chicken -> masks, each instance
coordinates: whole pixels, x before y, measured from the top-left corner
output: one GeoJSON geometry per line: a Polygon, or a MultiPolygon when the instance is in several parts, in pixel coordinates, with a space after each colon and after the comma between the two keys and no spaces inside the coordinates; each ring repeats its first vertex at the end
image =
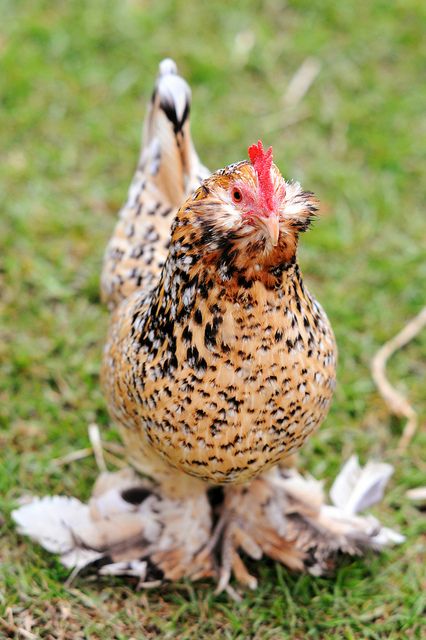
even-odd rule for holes
{"type": "Polygon", "coordinates": [[[20,532],[38,541],[48,551],[59,554],[63,564],[72,570],[68,583],[85,566],[103,575],[137,576],[139,587],[153,587],[165,580],[217,578],[217,590],[239,599],[230,582],[231,575],[250,589],[258,585],[240,557],[241,551],[255,560],[267,555],[292,569],[318,575],[330,572],[340,552],[356,555],[403,542],[404,536],[381,525],[374,517],[357,514],[380,500],[393,468],[373,461],[361,469],[355,456],[346,462],[330,490],[331,505],[326,503],[321,483],[290,468],[287,461],[325,417],[334,388],[336,352],[333,334],[324,311],[306,290],[295,258],[299,234],[307,230],[318,205],[313,195],[294,183],[285,181],[260,141],[248,148],[249,158],[210,175],[200,162],[192,144],[189,129],[190,89],[170,59],[162,63],[146,120],[140,161],[120,218],[106,252],[102,277],[102,295],[112,313],[102,372],[103,383],[111,414],[121,429],[127,458],[144,477],[129,468],[107,472],[97,425],[89,425],[89,437],[101,472],[87,505],[67,495],[28,498],[11,514],[20,532]]]}
{"type": "MultiPolygon", "coordinates": [[[[173,528],[174,550],[156,561],[165,574],[178,577],[196,572],[221,539],[223,559],[219,573],[222,586],[227,584],[232,570],[244,582],[251,583],[236,549],[240,547],[258,557],[262,551],[284,562],[293,543],[285,542],[279,500],[271,511],[272,492],[267,471],[297,450],[326,417],[335,385],[336,345],[326,314],[304,285],[295,255],[300,234],[308,229],[317,209],[317,199],[295,182],[285,181],[272,159],[272,149],[265,150],[261,142],[248,147],[249,158],[209,175],[198,159],[189,134],[190,91],[171,60],[163,60],[144,128],[141,156],[129,194],[105,256],[102,278],[102,295],[112,313],[101,378],[112,417],[119,426],[129,460],[142,473],[152,479],[164,500],[182,506],[182,522],[173,528]],[[208,539],[213,515],[207,495],[207,488],[224,484],[225,496],[216,533],[208,539]],[[187,541],[189,518],[192,529],[199,522],[200,539],[187,541]],[[247,512],[251,504],[258,520],[256,532],[247,512]]],[[[297,561],[286,562],[291,566],[303,567],[304,552],[300,551],[297,561]]]]}

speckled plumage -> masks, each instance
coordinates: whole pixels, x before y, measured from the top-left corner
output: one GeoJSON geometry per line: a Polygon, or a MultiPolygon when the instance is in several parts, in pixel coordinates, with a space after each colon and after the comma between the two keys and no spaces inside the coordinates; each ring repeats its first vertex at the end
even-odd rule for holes
{"type": "MultiPolygon", "coordinates": [[[[334,387],[336,346],[325,312],[305,288],[296,260],[298,236],[307,229],[316,209],[316,199],[297,184],[285,181],[272,161],[272,149],[265,150],[260,141],[249,148],[249,158],[210,175],[200,163],[191,142],[188,119],[190,91],[171,60],[163,60],[145,125],[141,158],[125,205],[105,255],[101,292],[112,313],[102,372],[103,383],[110,410],[122,433],[128,459],[148,478],[141,478],[130,469],[100,474],[88,505],[63,495],[36,499],[12,513],[20,531],[31,536],[49,550],[60,553],[63,564],[75,572],[89,565],[103,575],[137,575],[140,588],[157,586],[162,580],[217,578],[218,590],[239,598],[229,583],[232,573],[242,585],[255,589],[258,580],[247,569],[239,551],[256,561],[264,554],[294,570],[320,575],[330,571],[339,553],[359,554],[404,539],[369,516],[361,517],[355,513],[378,500],[392,467],[371,463],[363,471],[353,458],[346,465],[332,487],[332,505],[325,504],[320,484],[281,464],[318,427],[326,414],[334,387]]],[[[98,461],[103,457],[95,424],[89,430],[98,461]]]]}
{"type": "Polygon", "coordinates": [[[325,418],[334,389],[336,350],[333,334],[324,311],[305,288],[296,258],[299,234],[307,230],[318,206],[315,197],[295,183],[285,181],[272,161],[272,149],[264,150],[260,142],[249,149],[250,161],[241,161],[209,175],[199,161],[191,141],[189,128],[190,90],[171,61],[163,61],[145,124],[141,158],[124,207],[106,253],[102,277],[103,298],[113,313],[104,356],[102,379],[111,415],[119,426],[129,459],[137,469],[154,480],[163,507],[160,515],[154,510],[152,517],[163,522],[162,556],[153,560],[168,579],[190,575],[195,566],[199,575],[211,575],[213,551],[222,544],[222,558],[218,575],[220,588],[226,588],[232,571],[245,584],[253,584],[238,553],[238,547],[259,550],[292,566],[304,567],[312,551],[302,552],[299,544],[287,542],[280,527],[275,530],[273,523],[282,521],[287,498],[282,491],[273,504],[278,513],[274,517],[264,496],[273,494],[267,470],[296,451],[325,418]],[[207,538],[215,517],[206,492],[213,484],[226,486],[216,530],[207,538]],[[243,484],[244,504],[251,504],[260,529],[237,508],[243,484]],[[190,539],[184,533],[190,529],[195,533],[190,539]],[[244,541],[234,533],[244,532],[244,541]]]}
{"type": "MultiPolygon", "coordinates": [[[[245,482],[298,449],[325,417],[333,391],[335,374],[335,342],[325,313],[305,288],[296,260],[297,235],[306,229],[316,209],[316,200],[296,183],[285,183],[274,164],[271,171],[277,199],[283,192],[279,242],[272,247],[262,229],[239,224],[234,203],[229,202],[228,191],[235,183],[256,192],[258,176],[248,160],[238,163],[212,174],[181,206],[174,221],[168,255],[160,273],[171,218],[160,214],[171,204],[164,194],[157,204],[158,212],[150,217],[147,213],[151,199],[150,181],[158,177],[147,169],[148,157],[138,173],[140,182],[134,181],[131,199],[139,203],[140,217],[131,201],[125,208],[107,254],[104,272],[104,296],[111,303],[123,299],[114,312],[105,355],[103,377],[112,415],[120,426],[132,460],[142,469],[167,464],[187,474],[215,483],[245,482]],[[134,236],[146,237],[146,227],[155,228],[149,245],[150,264],[144,263],[144,245],[141,259],[115,261],[111,249],[118,237],[128,255],[135,255],[134,236]],[[126,224],[134,232],[123,240],[122,232],[126,224]]],[[[179,129],[189,135],[187,120],[179,129]]],[[[174,134],[169,121],[170,145],[174,134]]]]}

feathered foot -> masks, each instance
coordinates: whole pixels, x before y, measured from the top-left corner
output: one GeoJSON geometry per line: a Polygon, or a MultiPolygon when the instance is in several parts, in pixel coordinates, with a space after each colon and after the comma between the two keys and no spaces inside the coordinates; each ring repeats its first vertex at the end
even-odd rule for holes
{"type": "Polygon", "coordinates": [[[325,505],[322,484],[314,479],[303,477],[294,469],[276,468],[253,481],[250,485],[227,487],[221,515],[210,543],[221,546],[221,563],[217,593],[227,589],[232,573],[241,584],[252,589],[257,588],[257,580],[248,571],[240,555],[241,551],[258,561],[264,554],[295,571],[306,571],[316,576],[328,573],[334,568],[337,554],[361,555],[370,549],[377,550],[388,544],[402,542],[404,538],[395,532],[385,528],[372,516],[357,516],[356,512],[372,504],[381,498],[384,486],[392,471],[389,465],[370,463],[362,471],[354,457],[345,466],[332,488],[332,495],[335,506],[325,505]]]}
{"type": "Polygon", "coordinates": [[[241,552],[258,561],[264,554],[294,570],[319,575],[330,572],[339,553],[359,555],[370,549],[379,550],[386,545],[403,542],[403,536],[383,526],[373,517],[355,515],[381,499],[384,487],[392,471],[390,465],[370,462],[362,469],[354,456],[346,464],[335,481],[330,492],[333,506],[325,504],[321,483],[290,468],[276,468],[245,486],[230,486],[225,488],[223,501],[218,507],[218,521],[213,530],[212,508],[204,485],[189,477],[175,478],[161,484],[142,479],[129,469],[114,473],[102,472],[96,482],[90,502],[86,505],[74,498],[55,496],[36,499],[14,511],[12,515],[21,533],[31,536],[51,552],[60,554],[62,563],[73,570],[71,578],[85,567],[95,568],[101,575],[129,575],[139,577],[139,587],[157,586],[163,579],[173,581],[186,577],[194,580],[214,576],[218,581],[217,592],[225,590],[233,597],[237,597],[229,583],[232,574],[243,585],[253,589],[257,587],[257,579],[249,573],[240,556],[241,552]],[[220,554],[219,566],[214,559],[220,554]]]}
{"type": "Polygon", "coordinates": [[[185,577],[195,580],[213,575],[212,555],[204,550],[211,535],[212,522],[211,509],[205,492],[196,491],[182,499],[166,497],[159,485],[139,477],[131,470],[127,468],[115,473],[102,472],[96,483],[88,506],[75,499],[62,496],[44,497],[21,507],[12,514],[22,533],[29,535],[50,551],[60,554],[64,565],[74,569],[72,577],[86,566],[93,565],[103,575],[131,575],[140,577],[140,587],[153,586],[163,578],[173,581],[185,577]]]}

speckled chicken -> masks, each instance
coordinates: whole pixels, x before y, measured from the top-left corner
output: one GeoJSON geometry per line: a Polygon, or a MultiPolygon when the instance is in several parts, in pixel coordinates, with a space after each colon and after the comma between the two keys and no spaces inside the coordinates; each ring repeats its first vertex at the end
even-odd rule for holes
{"type": "Polygon", "coordinates": [[[363,469],[352,455],[332,484],[328,504],[320,482],[303,476],[288,464],[288,458],[324,419],[334,386],[336,350],[333,335],[323,310],[305,289],[295,259],[299,234],[307,229],[317,206],[312,194],[285,180],[272,162],[272,149],[265,150],[260,142],[248,148],[249,159],[209,175],[194,152],[189,131],[190,90],[171,60],[164,60],[160,70],[144,129],[142,154],[127,200],[106,253],[102,278],[103,296],[113,314],[103,364],[103,383],[112,416],[120,427],[125,445],[124,454],[136,469],[107,472],[97,425],[89,425],[89,435],[100,472],[88,504],[66,495],[27,498],[11,515],[19,530],[59,556],[63,565],[72,570],[68,583],[84,568],[102,575],[126,575],[138,579],[139,588],[151,588],[166,580],[216,578],[218,592],[223,590],[236,599],[240,597],[230,582],[231,576],[250,589],[257,586],[256,576],[250,574],[240,553],[258,561],[264,554],[294,570],[317,575],[331,572],[340,553],[355,555],[403,542],[405,538],[370,515],[358,514],[379,501],[393,469],[390,465],[369,461],[363,469]]]}
{"type": "Polygon", "coordinates": [[[301,569],[312,549],[284,539],[283,509],[267,470],[300,448],[308,436],[321,424],[328,410],[335,383],[336,345],[326,314],[305,287],[295,256],[300,233],[307,230],[317,209],[316,198],[297,183],[285,180],[272,160],[272,149],[265,150],[260,141],[247,149],[249,158],[210,174],[200,162],[192,144],[189,130],[190,90],[170,59],[162,63],[145,124],[141,156],[128,198],[106,252],[102,280],[103,298],[113,313],[101,375],[111,414],[120,429],[131,463],[154,482],[163,507],[156,507],[165,530],[163,552],[155,561],[168,578],[215,571],[214,548],[221,545],[220,585],[227,585],[231,571],[246,585],[251,580],[237,552],[240,547],[255,558],[264,553],[301,569]],[[226,485],[215,532],[211,535],[213,512],[206,490],[213,485],[226,485]]]}

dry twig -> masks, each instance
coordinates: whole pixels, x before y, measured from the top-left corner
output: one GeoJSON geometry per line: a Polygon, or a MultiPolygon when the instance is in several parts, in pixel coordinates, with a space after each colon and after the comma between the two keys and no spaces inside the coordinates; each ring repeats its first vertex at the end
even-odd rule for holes
{"type": "Polygon", "coordinates": [[[76,461],[80,460],[92,455],[93,451],[91,447],[71,452],[70,453],[52,460],[52,463],[57,466],[64,466],[76,461]]]}
{"type": "Polygon", "coordinates": [[[95,458],[99,471],[103,472],[107,471],[107,468],[104,457],[103,452],[102,442],[98,425],[91,423],[88,428],[89,437],[93,450],[95,458]]]}
{"type": "Polygon", "coordinates": [[[7,622],[4,618],[0,618],[0,626],[9,634],[14,634],[15,637],[20,637],[24,638],[28,640],[37,640],[37,636],[23,628],[16,625],[13,618],[13,610],[9,607],[6,611],[9,619],[7,622]]]}
{"type": "Polygon", "coordinates": [[[389,409],[393,414],[407,419],[402,435],[398,444],[398,451],[402,454],[406,449],[417,430],[417,414],[406,398],[394,387],[390,383],[386,375],[386,364],[391,355],[396,351],[404,346],[414,338],[422,329],[426,324],[426,307],[424,307],[397,335],[383,345],[375,355],[371,364],[371,372],[378,389],[389,409]]]}
{"type": "Polygon", "coordinates": [[[307,57],[293,76],[290,81],[283,97],[284,105],[295,108],[299,105],[303,98],[309,90],[311,86],[320,72],[321,68],[321,64],[319,60],[312,57],[307,57]]]}
{"type": "Polygon", "coordinates": [[[411,489],[406,492],[406,497],[417,505],[421,507],[426,505],[426,486],[422,486],[411,489]]]}
{"type": "MultiPolygon", "coordinates": [[[[125,452],[124,447],[118,443],[110,442],[102,442],[98,426],[94,424],[90,424],[88,430],[90,439],[92,446],[87,448],[71,452],[63,456],[53,459],[52,462],[57,466],[64,466],[80,460],[95,454],[95,456],[98,467],[101,471],[106,469],[104,462],[104,453],[111,463],[119,467],[125,466],[123,459],[125,452]]],[[[1,516],[0,523],[1,525],[1,516]]]]}

